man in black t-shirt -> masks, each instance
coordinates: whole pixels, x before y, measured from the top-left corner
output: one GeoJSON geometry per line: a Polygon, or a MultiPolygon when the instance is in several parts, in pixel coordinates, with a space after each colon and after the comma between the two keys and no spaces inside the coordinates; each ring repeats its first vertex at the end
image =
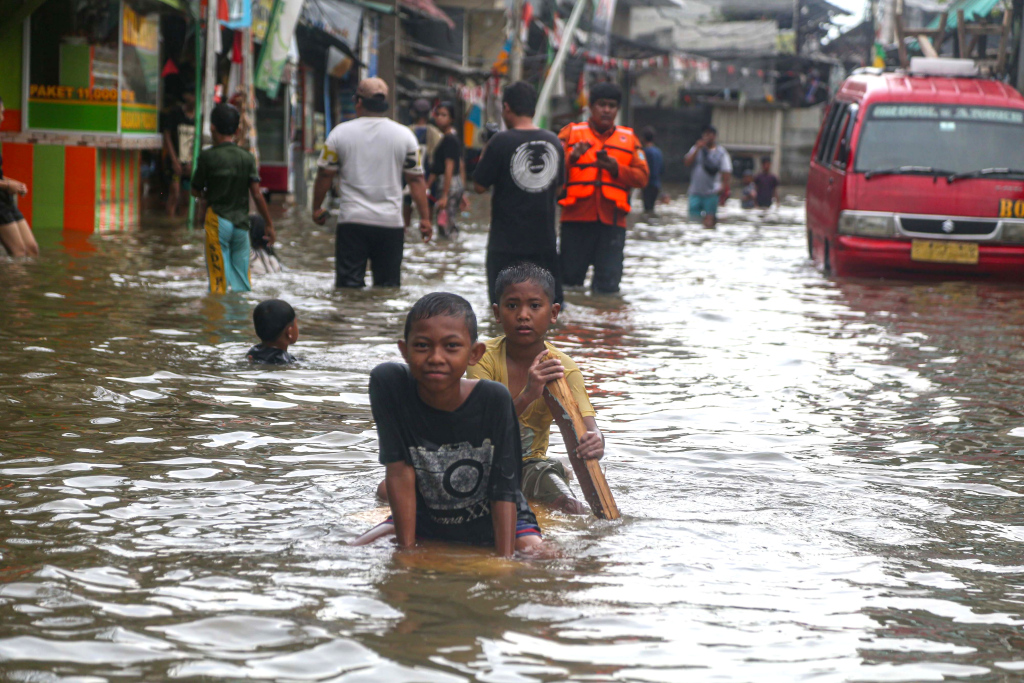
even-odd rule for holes
{"type": "Polygon", "coordinates": [[[477,321],[469,302],[454,294],[434,293],[419,299],[406,318],[404,339],[398,346],[408,365],[387,362],[376,367],[370,374],[369,395],[378,435],[380,462],[387,467],[384,484],[393,517],[353,542],[362,545],[394,531],[401,547],[413,546],[417,538],[432,539],[493,546],[502,557],[540,545],[540,529],[521,491],[521,444],[518,422],[510,393],[500,382],[464,379],[466,368],[480,359],[485,346],[477,341],[477,321]]]}
{"type": "Polygon", "coordinates": [[[489,291],[492,303],[496,303],[494,285],[498,272],[519,261],[532,262],[549,270],[556,279],[555,303],[562,303],[563,297],[555,228],[557,200],[565,181],[565,159],[562,145],[555,133],[537,128],[532,122],[537,100],[536,90],[530,84],[520,81],[508,86],[503,93],[502,116],[508,130],[496,134],[490,139],[474,172],[475,190],[480,194],[492,187],[491,224],[486,261],[489,291]]]}

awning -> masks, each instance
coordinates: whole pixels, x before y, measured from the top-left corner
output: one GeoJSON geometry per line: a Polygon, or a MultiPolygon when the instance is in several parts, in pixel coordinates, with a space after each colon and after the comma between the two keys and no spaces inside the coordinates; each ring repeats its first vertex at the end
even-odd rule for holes
{"type": "Polygon", "coordinates": [[[401,5],[407,9],[435,20],[445,22],[450,28],[454,28],[455,24],[449,16],[435,4],[434,0],[399,0],[401,5]]]}
{"type": "Polygon", "coordinates": [[[324,32],[341,41],[350,47],[355,46],[359,33],[363,12],[363,7],[338,0],[307,0],[304,4],[300,18],[301,23],[324,32]]]}

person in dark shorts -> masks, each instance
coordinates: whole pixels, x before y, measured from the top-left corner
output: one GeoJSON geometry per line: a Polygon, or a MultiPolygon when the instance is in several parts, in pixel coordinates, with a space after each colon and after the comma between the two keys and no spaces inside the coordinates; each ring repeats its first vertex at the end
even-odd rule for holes
{"type": "Polygon", "coordinates": [[[649,126],[642,131],[642,136],[644,151],[647,157],[647,162],[649,170],[649,180],[642,193],[643,198],[644,212],[650,214],[654,213],[658,199],[661,193],[662,177],[664,166],[663,152],[655,145],[655,129],[649,126]]]}
{"type": "Polygon", "coordinates": [[[193,168],[193,152],[195,128],[195,85],[186,81],[183,86],[180,103],[163,117],[162,133],[163,143],[162,154],[168,191],[166,205],[167,216],[175,217],[180,207],[181,194],[183,187],[188,191],[193,168]]]}
{"type": "Polygon", "coordinates": [[[597,294],[613,294],[619,291],[623,268],[627,215],[631,211],[630,196],[632,189],[646,187],[649,177],[646,155],[639,140],[631,128],[615,125],[623,97],[622,89],[615,83],[603,82],[591,87],[589,99],[591,115],[588,121],[566,125],[559,134],[566,153],[567,180],[565,196],[562,200],[560,257],[561,273],[565,286],[583,286],[589,269],[593,266],[592,291],[597,294]]]}
{"type": "Polygon", "coordinates": [[[427,201],[420,146],[411,129],[385,117],[389,107],[387,83],[373,76],[360,82],[356,92],[356,118],[339,124],[329,134],[318,162],[318,171],[314,185],[313,220],[319,225],[327,224],[328,212],[321,207],[335,176],[340,176],[340,205],[336,233],[335,266],[335,286],[341,288],[364,288],[368,261],[372,266],[374,286],[400,287],[405,232],[402,211],[402,180],[403,174],[418,211],[420,233],[424,242],[429,242],[434,233],[427,201]]]}
{"type": "MultiPolygon", "coordinates": [[[[39,248],[29,225],[24,216],[17,207],[16,196],[26,196],[29,190],[24,183],[12,178],[4,177],[2,156],[0,156],[0,242],[12,257],[33,257],[39,255],[39,248]]],[[[4,117],[4,102],[0,98],[0,124],[4,117]]]]}
{"type": "Polygon", "coordinates": [[[461,297],[446,292],[424,295],[409,311],[399,348],[407,364],[385,363],[377,366],[370,374],[369,395],[379,441],[379,461],[387,468],[383,484],[392,513],[390,519],[353,542],[358,545],[394,532],[401,547],[412,547],[418,538],[492,546],[500,556],[511,556],[515,550],[532,550],[541,544],[540,527],[521,490],[521,443],[515,410],[508,389],[494,381],[465,379],[465,370],[483,355],[485,346],[477,341],[477,319],[469,303],[461,297]]]}
{"type": "Polygon", "coordinates": [[[467,377],[474,379],[487,379],[503,383],[513,396],[523,444],[523,468],[522,489],[527,498],[571,514],[587,514],[588,507],[576,498],[570,487],[568,473],[562,462],[548,457],[551,423],[557,422],[566,444],[576,443],[576,437],[563,411],[546,390],[548,383],[564,377],[579,407],[587,430],[575,446],[575,455],[583,459],[600,459],[604,453],[604,439],[596,424],[596,414],[590,402],[581,372],[573,361],[547,341],[547,331],[556,321],[561,307],[552,301],[555,283],[552,275],[536,264],[525,262],[508,267],[499,273],[496,285],[499,302],[491,307],[505,334],[486,342],[486,352],[476,364],[469,367],[467,377]]]}
{"type": "Polygon", "coordinates": [[[276,239],[273,223],[259,185],[260,180],[254,157],[248,152],[238,147],[233,140],[241,118],[238,110],[227,104],[217,104],[210,116],[214,145],[202,152],[196,164],[192,184],[192,194],[206,201],[205,227],[206,235],[206,256],[211,292],[224,294],[228,287],[237,292],[251,291],[249,271],[250,254],[249,225],[249,197],[251,196],[265,224],[265,238],[268,245],[273,245],[276,239]]]}
{"type": "Polygon", "coordinates": [[[502,115],[507,130],[495,133],[488,141],[473,176],[476,193],[492,191],[491,220],[486,257],[486,271],[491,304],[498,302],[494,284],[500,271],[517,262],[532,262],[550,271],[555,279],[554,303],[561,303],[563,299],[556,235],[556,205],[565,180],[565,158],[561,143],[555,134],[534,126],[533,121],[538,94],[532,85],[521,80],[506,87],[503,94],[502,115]]]}
{"type": "Polygon", "coordinates": [[[254,328],[262,343],[253,346],[247,353],[247,359],[252,363],[283,365],[295,362],[295,357],[288,352],[287,348],[298,340],[299,330],[297,318],[293,307],[285,301],[278,299],[270,299],[262,302],[255,307],[253,314],[254,328]]]}
{"type": "Polygon", "coordinates": [[[763,157],[761,160],[761,171],[758,175],[754,177],[753,182],[756,188],[756,205],[760,208],[769,208],[774,204],[779,207],[780,201],[778,189],[780,182],[778,177],[771,172],[771,157],[763,157]]]}

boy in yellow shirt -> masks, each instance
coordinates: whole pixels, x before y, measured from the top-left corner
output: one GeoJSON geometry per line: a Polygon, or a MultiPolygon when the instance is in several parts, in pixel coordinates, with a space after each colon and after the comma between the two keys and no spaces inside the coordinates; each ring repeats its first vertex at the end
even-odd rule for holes
{"type": "Polygon", "coordinates": [[[583,459],[600,459],[604,453],[604,439],[596,423],[596,414],[589,400],[581,373],[573,360],[546,341],[547,330],[556,321],[561,305],[554,303],[555,279],[549,271],[532,263],[522,262],[501,270],[495,281],[495,297],[498,301],[492,308],[505,334],[487,342],[485,353],[477,364],[469,366],[467,376],[472,379],[489,379],[505,385],[513,397],[523,443],[522,491],[528,498],[574,514],[585,514],[588,510],[586,505],[574,497],[568,483],[568,474],[563,464],[547,456],[552,421],[557,421],[570,454],[575,443],[575,455],[583,459]],[[577,442],[571,426],[560,407],[545,389],[547,383],[564,376],[580,408],[588,431],[577,442]],[[550,351],[554,358],[545,359],[550,351]]]}

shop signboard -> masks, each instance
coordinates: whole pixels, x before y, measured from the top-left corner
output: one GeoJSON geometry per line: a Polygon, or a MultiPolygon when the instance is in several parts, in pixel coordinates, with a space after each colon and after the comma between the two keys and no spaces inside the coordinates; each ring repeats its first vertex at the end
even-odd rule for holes
{"type": "Polygon", "coordinates": [[[34,13],[30,21],[28,107],[28,128],[109,133],[156,133],[158,129],[157,102],[159,83],[159,14],[140,14],[129,5],[113,0],[95,2],[94,13],[75,14],[72,0],[49,0],[34,13]]]}

